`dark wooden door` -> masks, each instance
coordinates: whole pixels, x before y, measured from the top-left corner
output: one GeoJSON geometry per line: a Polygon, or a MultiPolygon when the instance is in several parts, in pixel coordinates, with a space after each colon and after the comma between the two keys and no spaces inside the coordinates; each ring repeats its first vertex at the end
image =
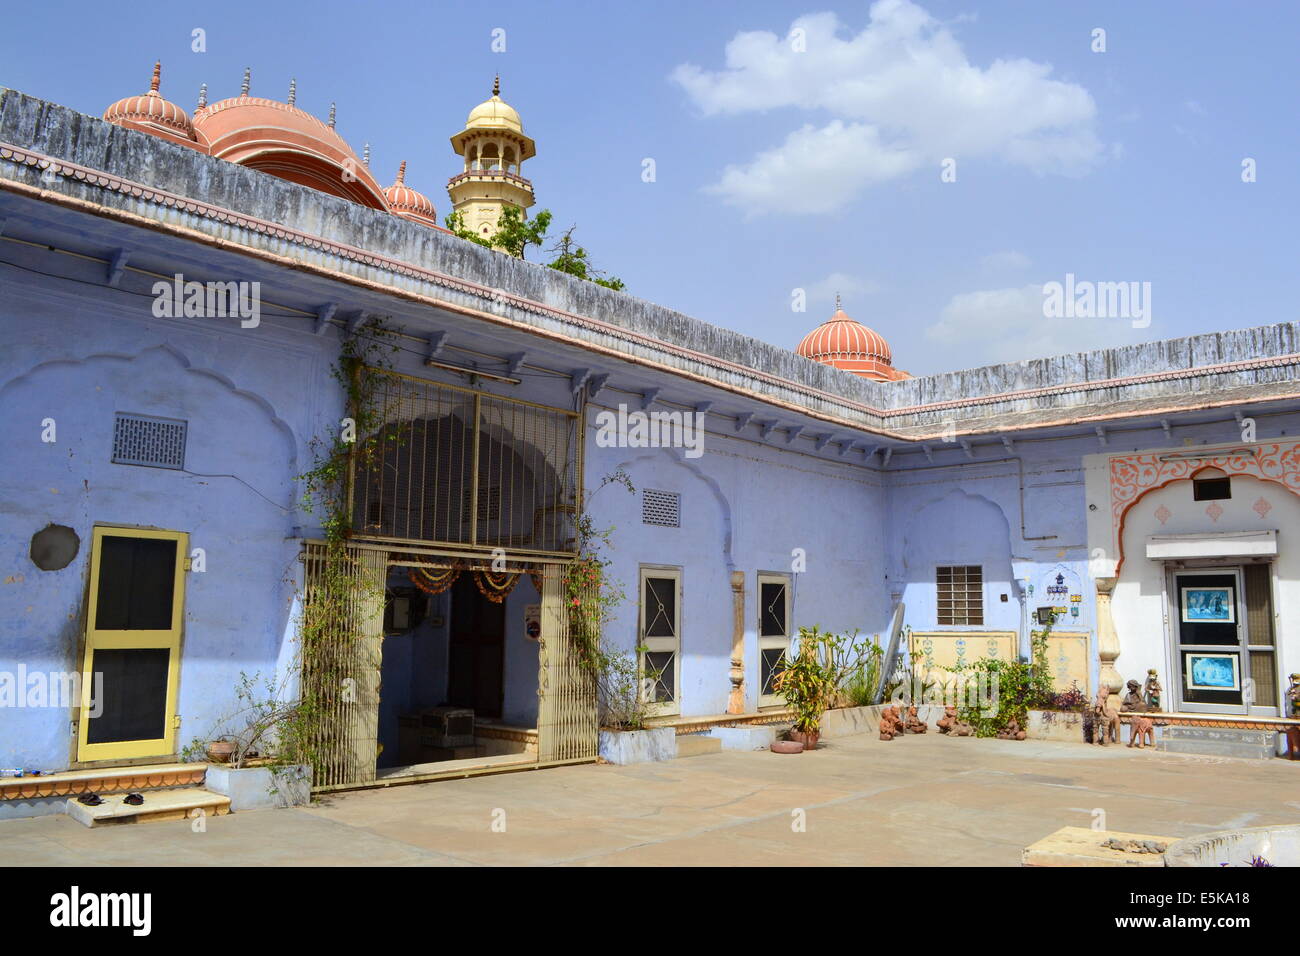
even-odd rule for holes
{"type": "Polygon", "coordinates": [[[452,588],[450,619],[448,702],[454,706],[473,708],[477,717],[500,718],[502,714],[505,618],[503,605],[488,601],[478,589],[472,572],[464,572],[452,588]]]}

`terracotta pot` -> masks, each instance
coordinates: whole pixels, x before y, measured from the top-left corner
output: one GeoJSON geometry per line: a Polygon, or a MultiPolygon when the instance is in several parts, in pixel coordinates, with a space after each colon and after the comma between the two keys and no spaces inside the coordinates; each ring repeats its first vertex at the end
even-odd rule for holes
{"type": "Polygon", "coordinates": [[[781,754],[796,754],[801,753],[804,749],[803,743],[790,740],[776,740],[770,746],[771,752],[781,754]]]}
{"type": "Polygon", "coordinates": [[[232,758],[235,748],[235,744],[230,741],[211,741],[206,748],[206,755],[211,762],[218,763],[228,763],[232,758]]]}
{"type": "Polygon", "coordinates": [[[815,750],[819,739],[819,732],[812,732],[810,733],[793,730],[790,733],[791,740],[802,744],[804,750],[815,750]]]}

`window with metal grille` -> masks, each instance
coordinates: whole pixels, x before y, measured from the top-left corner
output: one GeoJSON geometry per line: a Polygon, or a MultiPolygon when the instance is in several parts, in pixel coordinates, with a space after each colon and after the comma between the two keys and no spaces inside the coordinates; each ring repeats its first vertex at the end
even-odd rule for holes
{"type": "Polygon", "coordinates": [[[377,377],[373,394],[382,425],[369,438],[357,460],[353,477],[353,530],[363,538],[504,548],[513,553],[571,553],[576,546],[574,524],[581,492],[578,472],[579,438],[576,413],[398,374],[367,370],[377,377]]]}
{"type": "Polygon", "coordinates": [[[764,697],[776,697],[776,679],[784,668],[784,664],[787,651],[783,648],[760,648],[760,695],[764,697]]]}
{"type": "Polygon", "coordinates": [[[184,468],[187,427],[186,421],[123,413],[117,413],[115,421],[111,462],[116,463],[172,469],[184,468]]]}
{"type": "Polygon", "coordinates": [[[983,625],[982,566],[940,566],[936,568],[937,591],[937,621],[939,625],[983,625]]]}
{"type": "Polygon", "coordinates": [[[788,617],[786,609],[787,588],[785,580],[760,580],[760,623],[759,634],[763,637],[780,637],[784,638],[789,636],[788,617]]]}
{"type": "Polygon", "coordinates": [[[642,518],[644,524],[675,528],[680,526],[680,493],[649,489],[643,489],[642,518]]]}

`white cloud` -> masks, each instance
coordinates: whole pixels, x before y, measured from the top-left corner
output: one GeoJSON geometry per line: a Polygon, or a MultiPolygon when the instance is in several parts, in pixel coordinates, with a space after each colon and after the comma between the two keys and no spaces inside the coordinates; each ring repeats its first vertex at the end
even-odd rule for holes
{"type": "Polygon", "coordinates": [[[1015,250],[1004,250],[986,256],[981,260],[981,264],[984,269],[990,271],[998,271],[1021,270],[1028,268],[1032,263],[1028,256],[1015,250]]]}
{"type": "Polygon", "coordinates": [[[996,60],[985,69],[971,64],[951,31],[910,0],[880,0],[870,8],[870,23],[857,35],[848,35],[835,13],[819,13],[796,18],[786,38],[764,31],[738,33],[725,47],[725,69],[710,71],[689,63],[678,66],[671,75],[705,115],[739,114],[785,108],[828,113],[833,120],[823,125],[806,124],[790,133],[782,145],[760,153],[746,164],[729,166],[713,189],[727,201],[754,211],[826,213],[873,185],[933,164],[936,177],[941,159],[993,157],[1041,173],[1081,174],[1098,161],[1103,150],[1094,132],[1095,103],[1083,86],[1050,78],[1052,66],[1023,59],[996,60]],[[798,52],[790,37],[802,30],[807,52],[798,52]]]}
{"type": "Polygon", "coordinates": [[[1074,352],[1117,347],[1142,341],[1144,337],[1127,319],[1048,318],[1044,314],[1043,284],[1037,284],[956,294],[942,310],[940,320],[925,330],[928,339],[951,350],[963,367],[1047,357],[1074,352]]]}
{"type": "Polygon", "coordinates": [[[727,166],[720,181],[707,189],[752,215],[762,212],[817,213],[833,212],[857,196],[867,185],[893,178],[916,167],[920,160],[915,154],[882,145],[876,128],[837,120],[818,130],[809,124],[790,134],[780,147],[760,153],[747,166],[727,166]]]}

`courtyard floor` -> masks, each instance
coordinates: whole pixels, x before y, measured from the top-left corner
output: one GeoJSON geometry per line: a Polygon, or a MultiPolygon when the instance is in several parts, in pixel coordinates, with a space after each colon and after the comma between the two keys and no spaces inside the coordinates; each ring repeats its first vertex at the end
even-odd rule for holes
{"type": "Polygon", "coordinates": [[[1058,742],[950,739],[933,733],[885,743],[867,735],[828,740],[817,752],[797,756],[727,752],[630,767],[588,765],[333,795],[311,808],[243,812],[207,821],[206,832],[195,833],[187,821],[88,829],[64,815],[0,822],[0,865],[650,865],[1018,865],[1022,848],[1063,826],[1090,826],[1095,811],[1104,812],[1107,829],[1181,837],[1223,828],[1300,822],[1300,766],[1284,760],[1256,761],[1187,756],[1058,742]],[[796,831],[800,810],[806,828],[796,831]]]}

